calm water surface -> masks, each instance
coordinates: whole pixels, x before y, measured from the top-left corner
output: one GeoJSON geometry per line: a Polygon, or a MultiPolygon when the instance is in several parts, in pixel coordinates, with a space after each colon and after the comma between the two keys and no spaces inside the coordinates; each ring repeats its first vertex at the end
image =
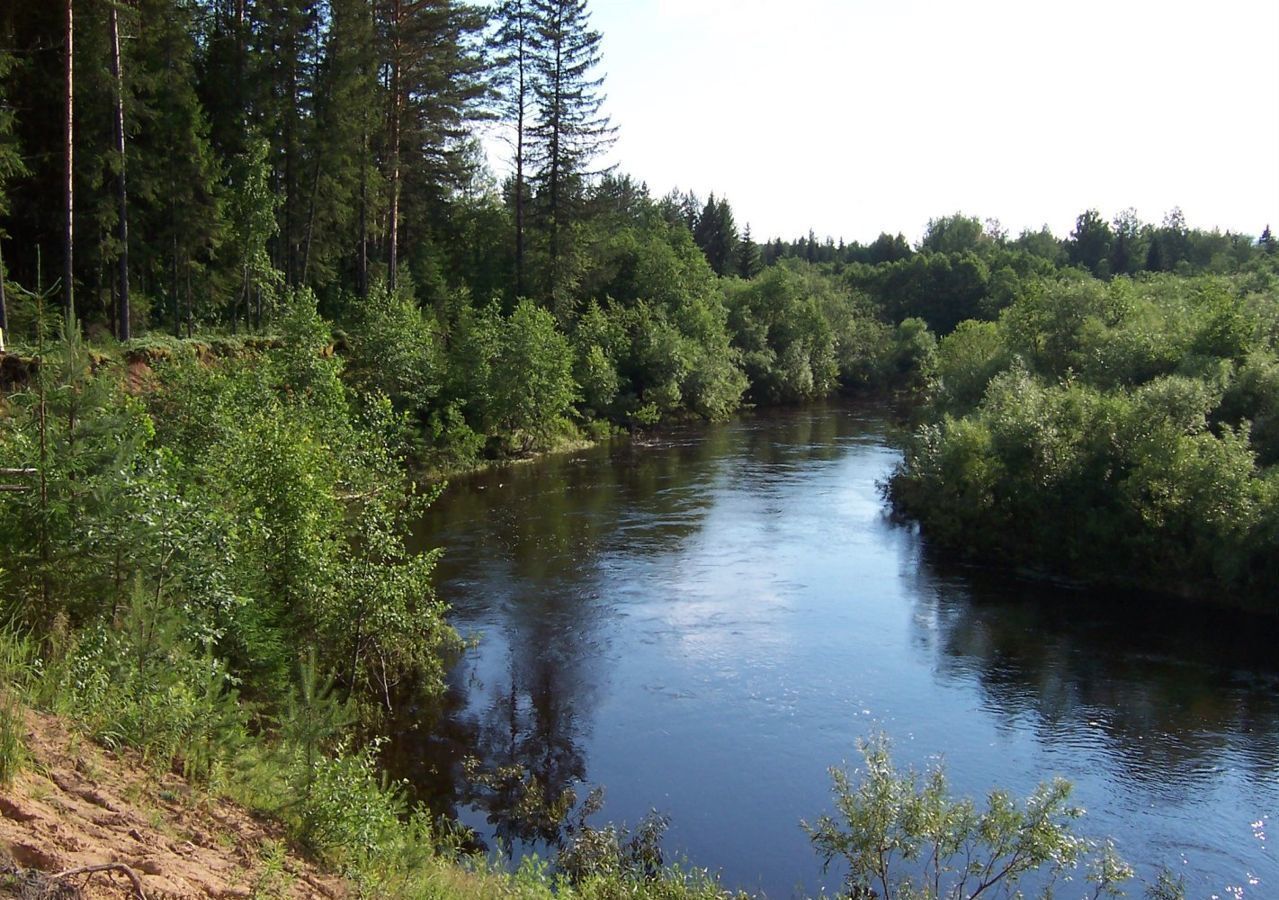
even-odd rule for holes
{"type": "Polygon", "coordinates": [[[1112,836],[1145,875],[1162,862],[1185,874],[1191,897],[1279,897],[1279,704],[1279,629],[1268,623],[1161,601],[1134,612],[1129,594],[1068,591],[936,561],[914,530],[888,521],[878,487],[899,458],[883,411],[828,406],[756,415],[725,426],[673,431],[643,445],[623,443],[455,480],[420,526],[420,545],[447,548],[435,582],[460,632],[479,641],[452,670],[444,720],[400,739],[401,761],[421,791],[490,841],[510,833],[501,810],[466,795],[460,761],[473,754],[489,765],[519,763],[553,786],[605,785],[605,818],[633,823],[653,806],[671,817],[666,848],[722,872],[727,884],[783,897],[829,884],[798,823],[830,810],[828,766],[857,759],[856,741],[879,731],[890,736],[897,762],[922,766],[943,758],[956,791],[979,795],[998,785],[1023,794],[1054,774],[1074,781],[1085,833],[1112,836]]]}

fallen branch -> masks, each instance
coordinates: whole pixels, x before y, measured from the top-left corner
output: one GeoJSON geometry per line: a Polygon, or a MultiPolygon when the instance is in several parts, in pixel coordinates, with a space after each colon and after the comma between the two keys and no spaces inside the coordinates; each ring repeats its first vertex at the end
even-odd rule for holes
{"type": "Polygon", "coordinates": [[[127,876],[132,885],[138,900],[147,900],[139,875],[130,866],[120,863],[103,864],[86,866],[68,870],[50,876],[51,880],[59,880],[79,875],[91,875],[99,872],[118,871],[127,876]]]}

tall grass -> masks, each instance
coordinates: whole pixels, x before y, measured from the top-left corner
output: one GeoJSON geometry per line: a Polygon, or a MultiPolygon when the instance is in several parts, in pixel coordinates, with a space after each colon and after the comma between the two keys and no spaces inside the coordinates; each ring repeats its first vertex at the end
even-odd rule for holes
{"type": "Polygon", "coordinates": [[[24,767],[27,757],[23,739],[25,730],[23,695],[36,671],[34,647],[28,636],[13,627],[0,627],[0,786],[9,785],[24,767]]]}

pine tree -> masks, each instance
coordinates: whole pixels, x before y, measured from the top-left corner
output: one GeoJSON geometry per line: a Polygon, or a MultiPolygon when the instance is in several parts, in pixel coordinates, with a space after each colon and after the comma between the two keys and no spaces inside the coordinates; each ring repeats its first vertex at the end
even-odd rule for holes
{"type": "Polygon", "coordinates": [[[484,93],[483,62],[471,39],[484,27],[484,16],[477,8],[454,0],[379,0],[377,11],[382,47],[382,59],[388,69],[389,90],[385,179],[388,185],[387,245],[388,285],[393,291],[396,287],[405,186],[429,193],[460,183],[466,170],[465,125],[479,113],[477,105],[484,93]]]}
{"type": "Polygon", "coordinates": [[[1276,252],[1277,243],[1271,232],[1269,224],[1267,224],[1264,229],[1257,243],[1265,253],[1272,254],[1276,252]]]}
{"type": "Polygon", "coordinates": [[[74,175],[74,23],[73,0],[65,0],[65,42],[63,50],[65,61],[65,185],[64,189],[65,211],[63,290],[65,314],[69,331],[74,320],[74,175]]]}
{"type": "Polygon", "coordinates": [[[564,234],[572,218],[572,207],[590,163],[614,141],[615,129],[601,112],[604,96],[600,91],[604,79],[592,76],[600,61],[600,33],[590,28],[586,0],[532,0],[537,22],[537,37],[534,70],[539,119],[531,133],[549,254],[549,295],[557,307],[565,303],[564,234]]]}
{"type": "Polygon", "coordinates": [[[119,168],[117,175],[117,213],[118,268],[117,336],[122,342],[131,338],[131,317],[129,291],[127,169],[124,115],[124,81],[120,47],[119,15],[115,3],[111,3],[109,12],[112,70],[112,76],[115,83],[115,114],[113,118],[113,133],[119,168]]]}
{"type": "Polygon", "coordinates": [[[496,51],[497,84],[501,94],[500,114],[514,129],[512,144],[514,166],[513,199],[515,218],[515,291],[517,297],[525,294],[525,217],[527,194],[528,140],[533,111],[534,85],[533,65],[537,46],[537,33],[533,11],[533,0],[504,0],[496,11],[498,28],[493,40],[496,51]]]}

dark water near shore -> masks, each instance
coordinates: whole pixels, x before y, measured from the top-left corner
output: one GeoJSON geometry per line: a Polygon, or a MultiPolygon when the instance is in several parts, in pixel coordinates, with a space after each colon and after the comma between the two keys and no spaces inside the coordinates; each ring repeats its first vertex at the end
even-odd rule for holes
{"type": "Polygon", "coordinates": [[[461,758],[472,754],[489,764],[520,763],[553,786],[605,785],[605,819],[635,823],[651,806],[672,817],[665,847],[722,873],[727,884],[783,897],[821,886],[820,865],[798,823],[830,810],[828,766],[857,759],[856,740],[879,731],[890,736],[896,761],[921,766],[943,758],[956,792],[982,794],[997,785],[1022,794],[1056,774],[1074,781],[1086,834],[1114,837],[1121,853],[1148,875],[1160,863],[1185,874],[1190,897],[1279,897],[1279,863],[1270,844],[1279,839],[1279,628],[1268,621],[1121,592],[1072,591],[938,561],[914,529],[889,522],[877,486],[899,459],[882,410],[826,406],[760,414],[723,426],[671,431],[643,445],[622,443],[456,479],[420,526],[420,545],[447,548],[435,582],[458,630],[479,640],[452,671],[444,720],[398,739],[399,762],[439,808],[451,810],[489,842],[505,833],[500,810],[475,808],[462,790],[461,758]]]}

